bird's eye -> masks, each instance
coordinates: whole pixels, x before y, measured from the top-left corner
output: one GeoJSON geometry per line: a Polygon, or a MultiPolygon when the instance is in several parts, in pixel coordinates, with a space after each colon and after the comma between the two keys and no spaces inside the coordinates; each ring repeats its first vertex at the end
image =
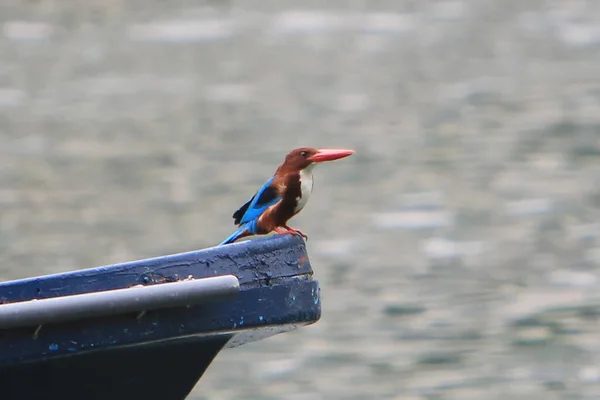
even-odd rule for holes
{"type": "Polygon", "coordinates": [[[308,152],[304,151],[303,150],[300,154],[301,156],[306,158],[308,156],[308,152]]]}

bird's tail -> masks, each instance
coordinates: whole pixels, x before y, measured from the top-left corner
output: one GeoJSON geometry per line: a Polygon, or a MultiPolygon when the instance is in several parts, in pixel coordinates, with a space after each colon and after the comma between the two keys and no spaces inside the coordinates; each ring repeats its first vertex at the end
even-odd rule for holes
{"type": "Polygon", "coordinates": [[[222,242],[218,245],[223,245],[235,242],[237,239],[257,233],[256,232],[255,221],[250,222],[250,223],[242,225],[234,232],[222,242]]]}

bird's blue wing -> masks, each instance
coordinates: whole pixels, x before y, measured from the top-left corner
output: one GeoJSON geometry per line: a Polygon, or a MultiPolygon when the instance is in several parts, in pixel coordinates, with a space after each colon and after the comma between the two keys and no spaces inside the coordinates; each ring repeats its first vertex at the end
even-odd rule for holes
{"type": "Polygon", "coordinates": [[[237,225],[244,224],[256,219],[269,207],[277,203],[280,199],[276,189],[272,185],[274,178],[273,177],[263,184],[263,185],[252,198],[241,207],[233,214],[234,222],[237,225]]]}

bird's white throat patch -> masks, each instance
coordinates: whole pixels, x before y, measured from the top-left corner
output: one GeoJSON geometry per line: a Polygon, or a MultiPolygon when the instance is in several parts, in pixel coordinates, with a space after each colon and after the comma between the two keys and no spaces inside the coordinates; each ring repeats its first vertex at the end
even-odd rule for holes
{"type": "Polygon", "coordinates": [[[312,170],[316,164],[312,164],[300,171],[300,183],[302,196],[297,198],[297,204],[295,208],[295,212],[302,210],[308,201],[313,189],[313,179],[312,170]]]}

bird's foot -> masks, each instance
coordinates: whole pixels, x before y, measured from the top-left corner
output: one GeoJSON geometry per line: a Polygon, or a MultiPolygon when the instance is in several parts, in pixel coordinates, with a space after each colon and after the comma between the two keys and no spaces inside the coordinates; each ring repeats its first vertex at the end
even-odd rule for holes
{"type": "Polygon", "coordinates": [[[300,236],[306,240],[308,240],[308,236],[299,230],[292,228],[286,225],[284,227],[287,231],[287,233],[294,234],[300,236]]]}
{"type": "Polygon", "coordinates": [[[285,234],[290,233],[286,230],[284,230],[280,228],[277,227],[272,230],[274,231],[278,234],[285,234]]]}

